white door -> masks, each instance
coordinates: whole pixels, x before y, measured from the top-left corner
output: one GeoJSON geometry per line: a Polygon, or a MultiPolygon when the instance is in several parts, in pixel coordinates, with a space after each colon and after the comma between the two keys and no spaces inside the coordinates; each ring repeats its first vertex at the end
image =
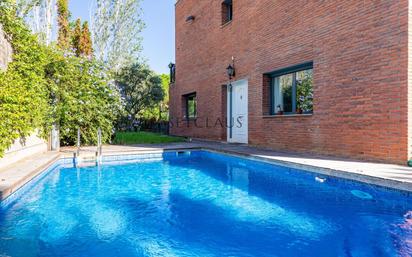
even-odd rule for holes
{"type": "Polygon", "coordinates": [[[227,99],[228,107],[227,111],[228,117],[228,123],[227,138],[228,142],[235,143],[248,143],[248,80],[241,80],[232,83],[232,86],[228,86],[227,99]]]}

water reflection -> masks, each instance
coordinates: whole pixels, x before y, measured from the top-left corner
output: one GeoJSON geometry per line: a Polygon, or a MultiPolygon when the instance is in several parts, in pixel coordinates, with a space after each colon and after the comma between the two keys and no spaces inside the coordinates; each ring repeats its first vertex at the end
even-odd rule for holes
{"type": "Polygon", "coordinates": [[[411,256],[412,238],[412,216],[410,199],[402,195],[359,184],[339,181],[328,177],[324,183],[317,183],[314,174],[283,167],[261,164],[241,159],[201,152],[188,156],[174,156],[163,161],[138,162],[97,167],[62,169],[58,175],[52,175],[38,185],[9,210],[0,214],[0,254],[16,257],[39,256],[257,256],[314,256],[318,257],[339,256],[411,256]],[[373,198],[364,199],[352,194],[353,190],[369,193],[373,198]]]}
{"type": "Polygon", "coordinates": [[[237,166],[227,165],[227,170],[228,178],[230,182],[231,185],[247,192],[249,191],[249,170],[245,167],[237,166]]]}

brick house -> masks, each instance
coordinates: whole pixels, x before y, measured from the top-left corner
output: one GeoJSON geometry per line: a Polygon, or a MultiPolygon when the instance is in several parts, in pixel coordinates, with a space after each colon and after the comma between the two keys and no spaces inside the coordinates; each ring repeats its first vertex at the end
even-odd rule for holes
{"type": "Polygon", "coordinates": [[[179,0],[176,4],[176,71],[175,82],[170,85],[170,100],[171,134],[222,141],[244,143],[276,149],[405,164],[411,158],[412,114],[410,44],[411,11],[407,0],[371,1],[343,1],[233,0],[179,0]],[[234,67],[235,74],[230,80],[226,70],[229,65],[234,67]]]}

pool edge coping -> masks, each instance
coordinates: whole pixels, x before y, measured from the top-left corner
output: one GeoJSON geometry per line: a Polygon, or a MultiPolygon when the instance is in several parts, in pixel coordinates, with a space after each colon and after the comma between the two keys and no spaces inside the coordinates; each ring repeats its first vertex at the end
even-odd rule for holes
{"type": "Polygon", "coordinates": [[[12,185],[5,189],[0,190],[0,203],[6,200],[7,198],[15,193],[45,172],[54,165],[62,159],[62,155],[60,153],[55,156],[43,164],[38,167],[37,167],[31,171],[26,175],[12,184],[12,185]]]}
{"type": "Polygon", "coordinates": [[[213,148],[203,147],[200,149],[213,152],[246,158],[248,159],[285,167],[298,169],[317,174],[339,178],[348,180],[355,181],[366,184],[378,186],[394,190],[402,191],[412,193],[412,183],[407,182],[399,180],[392,179],[375,176],[342,170],[300,163],[289,161],[274,159],[253,154],[248,154],[246,153],[228,150],[217,150],[213,148]]]}

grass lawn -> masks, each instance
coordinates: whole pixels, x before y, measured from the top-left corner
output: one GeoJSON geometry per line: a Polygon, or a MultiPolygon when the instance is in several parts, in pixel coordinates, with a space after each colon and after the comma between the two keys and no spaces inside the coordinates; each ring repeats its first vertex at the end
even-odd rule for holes
{"type": "Polygon", "coordinates": [[[114,139],[113,144],[127,145],[128,144],[148,144],[165,143],[180,142],[184,142],[186,138],[180,137],[170,136],[156,133],[139,131],[141,132],[117,132],[114,139]]]}

